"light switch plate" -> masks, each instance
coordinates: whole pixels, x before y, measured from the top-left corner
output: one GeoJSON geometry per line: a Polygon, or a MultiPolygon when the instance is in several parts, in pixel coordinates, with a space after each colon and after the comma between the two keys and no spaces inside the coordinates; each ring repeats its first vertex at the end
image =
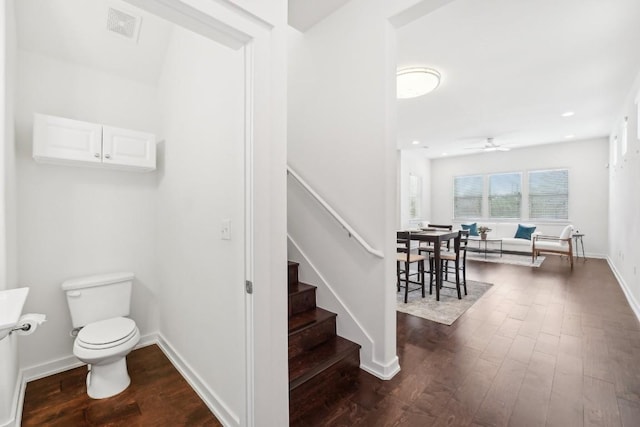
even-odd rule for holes
{"type": "Polygon", "coordinates": [[[221,230],[221,239],[224,240],[231,240],[231,220],[227,219],[222,221],[221,230]]]}

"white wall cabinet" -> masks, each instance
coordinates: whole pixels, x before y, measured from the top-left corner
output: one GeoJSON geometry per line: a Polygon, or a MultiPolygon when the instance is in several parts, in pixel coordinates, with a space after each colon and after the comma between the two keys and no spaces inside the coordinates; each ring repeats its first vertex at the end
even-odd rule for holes
{"type": "Polygon", "coordinates": [[[154,134],[64,118],[40,114],[34,114],[33,157],[37,161],[43,163],[101,167],[137,171],[150,171],[156,169],[156,140],[154,134]]]}

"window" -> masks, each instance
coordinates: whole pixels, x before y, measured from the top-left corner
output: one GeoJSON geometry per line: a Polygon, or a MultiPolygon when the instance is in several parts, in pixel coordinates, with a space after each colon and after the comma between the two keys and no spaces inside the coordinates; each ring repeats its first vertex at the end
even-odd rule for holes
{"type": "Polygon", "coordinates": [[[503,174],[495,174],[489,176],[489,195],[488,199],[489,205],[489,218],[521,218],[521,173],[505,173],[503,174]]]}
{"type": "Polygon", "coordinates": [[[421,218],[422,196],[422,187],[421,178],[414,175],[409,175],[409,219],[416,219],[421,218]]]}
{"type": "Polygon", "coordinates": [[[568,219],[568,170],[548,170],[546,171],[535,171],[529,172],[529,218],[536,219],[568,219]]]}
{"type": "Polygon", "coordinates": [[[473,176],[460,176],[454,178],[454,218],[478,218],[482,216],[483,184],[483,175],[475,175],[473,176]]]}

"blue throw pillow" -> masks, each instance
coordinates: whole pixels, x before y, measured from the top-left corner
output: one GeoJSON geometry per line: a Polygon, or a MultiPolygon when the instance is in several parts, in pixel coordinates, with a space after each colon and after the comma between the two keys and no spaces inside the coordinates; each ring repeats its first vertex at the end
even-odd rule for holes
{"type": "Polygon", "coordinates": [[[470,224],[461,224],[462,229],[464,230],[468,230],[470,236],[479,236],[479,234],[477,228],[477,223],[474,223],[470,224]]]}
{"type": "Polygon", "coordinates": [[[521,224],[519,224],[516,233],[514,237],[524,239],[531,240],[531,236],[534,231],[535,231],[536,227],[534,226],[530,227],[524,226],[521,224]]]}

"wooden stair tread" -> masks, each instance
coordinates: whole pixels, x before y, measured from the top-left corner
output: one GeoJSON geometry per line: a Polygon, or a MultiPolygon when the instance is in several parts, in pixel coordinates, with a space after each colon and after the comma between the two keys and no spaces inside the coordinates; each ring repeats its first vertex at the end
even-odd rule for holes
{"type": "Polygon", "coordinates": [[[292,289],[289,292],[289,296],[293,295],[298,294],[305,292],[311,291],[317,288],[318,287],[302,282],[298,282],[296,286],[292,289]]]}
{"type": "Polygon", "coordinates": [[[354,351],[359,351],[360,345],[336,335],[331,339],[314,348],[299,355],[289,360],[289,390],[291,391],[302,384],[335,364],[350,354],[354,351]]]}
{"type": "Polygon", "coordinates": [[[290,334],[302,331],[306,328],[324,321],[336,316],[336,314],[318,307],[301,313],[296,314],[289,318],[288,323],[288,333],[290,334]]]}

